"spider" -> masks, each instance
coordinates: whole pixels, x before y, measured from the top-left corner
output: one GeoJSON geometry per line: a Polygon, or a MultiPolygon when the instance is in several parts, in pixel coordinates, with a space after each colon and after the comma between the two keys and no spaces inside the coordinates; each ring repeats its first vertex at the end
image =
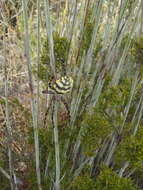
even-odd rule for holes
{"type": "Polygon", "coordinates": [[[47,89],[43,91],[42,92],[42,93],[47,94],[52,94],[52,98],[48,107],[45,114],[44,119],[44,126],[45,126],[48,113],[51,107],[53,102],[55,101],[53,100],[61,101],[64,105],[66,109],[69,119],[70,117],[70,113],[68,105],[64,97],[64,95],[71,91],[71,90],[73,86],[73,79],[69,76],[65,75],[56,80],[51,81],[48,85],[48,89],[47,89]]]}

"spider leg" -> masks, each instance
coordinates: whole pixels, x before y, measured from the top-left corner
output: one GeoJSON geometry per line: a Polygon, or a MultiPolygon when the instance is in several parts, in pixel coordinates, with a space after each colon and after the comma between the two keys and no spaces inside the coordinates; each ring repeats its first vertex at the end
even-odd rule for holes
{"type": "Polygon", "coordinates": [[[54,98],[53,96],[48,106],[44,116],[44,123],[43,121],[44,128],[46,126],[47,116],[52,105],[52,103],[54,99],[54,98]]]}
{"type": "Polygon", "coordinates": [[[63,103],[67,111],[67,113],[70,120],[70,112],[69,107],[65,99],[61,96],[60,98],[62,103],[63,103]]]}

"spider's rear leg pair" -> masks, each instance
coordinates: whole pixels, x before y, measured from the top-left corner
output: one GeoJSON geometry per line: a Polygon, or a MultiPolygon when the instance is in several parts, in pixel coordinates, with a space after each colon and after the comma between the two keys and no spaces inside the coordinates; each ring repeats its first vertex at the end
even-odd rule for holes
{"type": "Polygon", "coordinates": [[[65,107],[66,111],[67,111],[68,119],[70,119],[70,112],[68,104],[65,99],[62,95],[58,95],[57,97],[57,95],[53,95],[50,102],[48,107],[45,113],[44,118],[44,128],[46,125],[47,117],[50,109],[51,109],[53,103],[54,105],[55,100],[60,102],[61,101],[65,107]]]}
{"type": "MultiPolygon", "coordinates": [[[[50,94],[52,95],[51,101],[49,107],[48,107],[46,112],[45,114],[45,118],[44,120],[46,124],[46,118],[50,109],[51,105],[52,105],[52,103],[54,108],[54,104],[55,100],[58,101],[62,102],[64,105],[67,112],[68,117],[70,118],[70,113],[68,105],[64,97],[63,96],[71,91],[71,90],[73,86],[73,79],[69,76],[66,75],[62,76],[58,79],[56,79],[56,78],[49,82],[48,87],[48,89],[44,90],[43,93],[50,94]]],[[[53,112],[51,113],[53,114],[53,112]]],[[[53,115],[51,116],[53,117],[53,115]]]]}

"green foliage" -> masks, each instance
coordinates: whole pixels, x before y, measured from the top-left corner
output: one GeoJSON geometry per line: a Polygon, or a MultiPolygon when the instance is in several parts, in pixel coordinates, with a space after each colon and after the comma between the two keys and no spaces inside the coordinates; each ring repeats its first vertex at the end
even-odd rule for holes
{"type": "Polygon", "coordinates": [[[143,130],[141,129],[136,136],[133,136],[131,135],[125,138],[123,142],[120,146],[119,153],[118,151],[118,156],[121,155],[122,155],[122,159],[127,160],[130,162],[131,166],[140,169],[138,170],[143,170],[143,166],[142,162],[143,158],[143,140],[142,136],[143,134],[143,130]]]}
{"type": "Polygon", "coordinates": [[[122,114],[120,114],[124,112],[124,109],[128,102],[129,98],[131,85],[131,81],[127,80],[128,79],[120,80],[120,84],[115,87],[111,86],[110,83],[110,77],[108,76],[104,86],[103,91],[96,106],[93,110],[88,111],[88,114],[84,114],[83,118],[81,134],[81,139],[84,151],[88,156],[94,154],[94,152],[105,138],[115,130],[116,131],[118,127],[122,125],[123,119],[124,118],[122,114]]]}
{"type": "MultiPolygon", "coordinates": [[[[136,64],[136,66],[140,72],[140,73],[143,78],[143,55],[142,57],[143,53],[143,36],[139,37],[135,37],[129,40],[131,40],[130,48],[127,54],[126,62],[127,62],[131,63],[129,64],[131,68],[134,64],[136,64]],[[128,61],[127,60],[128,58],[128,61]]],[[[129,37],[129,34],[128,34],[123,37],[120,47],[120,50],[118,54],[118,57],[120,57],[123,52],[124,49],[129,37]]],[[[130,68],[130,72],[129,74],[131,77],[133,71],[134,74],[135,69],[131,70],[132,69],[130,68]]]]}
{"type": "Polygon", "coordinates": [[[54,146],[53,142],[52,139],[53,141],[52,135],[53,137],[53,131],[51,127],[50,127],[47,129],[40,128],[39,131],[39,138],[40,148],[41,152],[46,152],[46,150],[50,151],[51,152],[53,150],[54,146]]]}
{"type": "Polygon", "coordinates": [[[0,183],[1,181],[0,186],[0,190],[3,190],[9,187],[10,187],[10,185],[9,181],[4,175],[0,173],[0,183]]]}
{"type": "Polygon", "coordinates": [[[101,171],[95,182],[87,175],[79,176],[74,180],[72,184],[72,188],[70,189],[75,190],[75,189],[78,190],[138,190],[138,188],[134,186],[131,180],[130,179],[122,178],[121,178],[114,172],[109,168],[105,166],[103,167],[102,165],[101,170],[101,171]]]}
{"type": "Polygon", "coordinates": [[[135,0],[129,0],[127,3],[127,7],[129,10],[130,11],[131,11],[134,1],[135,0]]]}
{"type": "MultiPolygon", "coordinates": [[[[84,74],[82,77],[83,82],[80,83],[83,89],[83,93],[78,111],[80,114],[80,110],[87,100],[88,113],[83,113],[83,115],[77,116],[77,120],[75,123],[75,129],[71,129],[66,119],[65,113],[60,110],[60,113],[58,118],[59,140],[60,151],[61,171],[61,182],[62,189],[70,189],[69,184],[71,184],[72,175],[69,171],[73,165],[72,156],[74,145],[77,140],[81,140],[81,154],[76,164],[80,167],[85,156],[95,156],[95,151],[101,148],[101,144],[107,137],[121,126],[124,119],[124,112],[130,97],[131,87],[134,75],[129,71],[129,79],[125,75],[120,80],[119,84],[115,87],[111,85],[112,77],[110,74],[110,66],[106,77],[103,89],[95,108],[92,111],[89,105],[88,107],[87,95],[92,88],[90,85],[90,80],[84,80],[91,78],[95,71],[97,61],[106,63],[106,51],[100,54],[99,53],[102,48],[102,43],[105,39],[100,39],[100,32],[98,32],[93,54],[93,62],[91,66],[90,76],[86,78],[84,74]],[[65,152],[65,145],[69,139],[70,145],[69,149],[65,152]],[[64,155],[69,154],[68,158],[64,155]],[[78,138],[78,134],[80,134],[80,139],[78,138]]],[[[122,135],[122,140],[119,148],[116,153],[117,158],[115,161],[113,153],[113,169],[121,167],[121,162],[127,160],[130,162],[130,167],[136,168],[142,170],[143,150],[143,141],[142,139],[143,133],[140,129],[136,136],[131,136],[131,119],[133,115],[142,90],[142,86],[138,86],[136,90],[137,92],[134,97],[125,124],[125,129],[122,135]],[[120,160],[119,166],[117,166],[119,158],[120,160]]],[[[131,179],[120,178],[117,174],[107,167],[102,167],[100,174],[94,182],[89,175],[90,169],[85,167],[76,179],[75,178],[71,186],[71,190],[138,190],[133,185],[131,179]]],[[[50,189],[55,179],[55,154],[53,138],[53,128],[49,125],[48,128],[39,128],[40,167],[42,180],[42,189],[50,189]],[[48,170],[50,175],[44,178],[45,165],[49,154],[51,154],[50,163],[48,170]]],[[[110,17],[111,25],[117,26],[116,20],[120,24],[124,19],[125,23],[125,27],[128,23],[127,16],[131,8],[134,1],[130,0],[122,4],[123,8],[122,10],[119,9],[117,0],[113,1],[109,0],[105,5],[106,9],[100,19],[104,21],[98,28],[102,28],[101,33],[105,32],[103,23],[107,24],[108,16],[110,17]],[[118,17],[118,13],[123,12],[123,17],[118,17]],[[111,7],[108,7],[112,1],[111,7]]],[[[17,99],[11,100],[9,99],[11,113],[14,115],[14,119],[19,122],[12,124],[14,127],[18,125],[22,128],[29,127],[28,139],[34,151],[34,140],[33,131],[31,119],[31,114],[28,109],[21,105],[17,99]]],[[[54,48],[56,72],[62,74],[65,70],[68,54],[69,46],[69,42],[67,38],[54,34],[54,48]]],[[[41,55],[38,75],[40,80],[41,80],[46,84],[53,78],[50,66],[50,60],[49,43],[47,39],[42,40],[43,45],[41,55]]],[[[80,46],[78,63],[75,64],[75,68],[81,64],[81,58],[84,52],[86,54],[90,46],[92,40],[93,28],[96,23],[92,22],[90,9],[84,22],[84,28],[80,46]]],[[[141,75],[143,75],[143,37],[132,39],[131,48],[127,56],[128,60],[127,63],[136,64],[139,68],[141,75]]],[[[28,2],[29,28],[32,33],[30,34],[31,54],[32,59],[37,56],[35,49],[37,42],[35,36],[36,33],[35,26],[37,26],[37,15],[36,4],[33,0],[28,2]]],[[[120,59],[128,40],[128,36],[122,36],[122,34],[127,33],[126,28],[123,28],[123,32],[117,34],[116,48],[116,54],[113,59],[113,62],[119,63],[121,59],[120,59]],[[120,43],[120,39],[122,39],[121,45],[120,43]]],[[[28,162],[28,172],[24,173],[28,179],[31,190],[37,190],[37,182],[35,168],[35,155],[32,154],[33,158],[28,162]]],[[[12,16],[18,13],[21,6],[21,2],[17,5],[18,0],[14,0],[13,3],[8,3],[6,16],[7,14],[8,24],[11,20],[12,16]]],[[[20,14],[16,22],[22,42],[24,35],[23,31],[24,27],[23,18],[20,14]]],[[[109,26],[108,30],[110,39],[106,39],[112,42],[116,34],[111,32],[109,26]]],[[[59,17],[57,21],[52,15],[52,22],[54,18],[58,23],[62,22],[61,12],[59,11],[59,17]]],[[[41,15],[41,26],[46,24],[45,23],[42,10],[41,15]]],[[[4,176],[0,176],[0,178],[6,185],[7,181],[4,176]]],[[[0,166],[5,167],[5,163],[0,160],[0,166]]],[[[5,105],[4,99],[0,99],[0,104],[5,105]]],[[[33,70],[37,75],[37,69],[34,64],[33,70]]],[[[94,82],[97,84],[97,78],[102,73],[97,73],[97,77],[94,82]]],[[[79,93],[75,93],[73,98],[77,98],[79,93]]],[[[69,3],[63,5],[66,10],[69,3]]],[[[83,68],[83,73],[86,74],[86,67],[83,68]]],[[[4,189],[6,187],[1,184],[0,189],[4,189]]],[[[110,58],[113,52],[108,52],[110,58]]],[[[75,29],[73,35],[77,36],[75,29]]],[[[98,13],[93,15],[98,18],[98,13]]],[[[73,46],[73,51],[78,50],[73,46]]],[[[71,31],[65,31],[68,35],[71,31]]],[[[64,15],[68,18],[70,14],[64,15]]],[[[41,38],[45,35],[44,31],[41,38]]],[[[5,159],[0,155],[3,161],[5,159]]],[[[107,154],[111,151],[108,149],[107,154]]],[[[79,23],[77,19],[75,23],[79,23]]],[[[111,73],[115,72],[111,69],[111,73]]],[[[102,157],[99,163],[102,162],[102,157]]],[[[104,71],[104,64],[102,70],[104,71]]],[[[122,69],[124,71],[124,64],[122,69]]],[[[103,1],[103,7],[105,1],[103,1]]],[[[97,9],[99,4],[97,3],[97,9]]]]}
{"type": "Polygon", "coordinates": [[[103,93],[101,95],[99,104],[101,109],[108,109],[106,108],[115,109],[116,111],[120,111],[123,110],[124,107],[127,103],[129,98],[131,87],[131,81],[130,81],[127,79],[121,79],[119,85],[115,86],[111,86],[110,84],[105,85],[103,89],[103,93]]]}
{"type": "Polygon", "coordinates": [[[133,42],[132,54],[133,54],[137,63],[142,64],[143,64],[143,55],[142,57],[143,53],[143,36],[139,38],[135,38],[133,42]]]}
{"type": "MultiPolygon", "coordinates": [[[[26,177],[28,178],[28,183],[29,183],[31,187],[29,188],[32,190],[36,190],[37,186],[36,179],[36,174],[34,166],[34,161],[30,166],[29,164],[30,170],[26,177]]],[[[32,161],[32,160],[31,159],[31,161],[32,161]]]]}
{"type": "MultiPolygon", "coordinates": [[[[39,135],[39,141],[40,151],[42,155],[43,153],[45,158],[47,153],[48,152],[52,152],[54,150],[53,137],[53,132],[51,126],[47,128],[40,128],[38,129],[39,135]]],[[[29,128],[29,133],[28,138],[29,136],[28,140],[29,144],[33,144],[34,146],[34,141],[33,128],[31,128],[33,127],[29,128]]]]}
{"type": "Polygon", "coordinates": [[[142,171],[140,170],[134,170],[136,171],[132,174],[132,178],[137,186],[140,187],[141,190],[143,187],[143,169],[142,171]]]}
{"type": "MultiPolygon", "coordinates": [[[[43,187],[46,189],[47,188],[49,188],[49,180],[51,179],[45,179],[44,174],[45,170],[46,162],[48,158],[49,153],[51,153],[52,156],[50,160],[50,164],[48,170],[50,172],[52,171],[54,166],[55,166],[54,149],[53,134],[53,130],[50,125],[48,128],[40,128],[38,129],[39,135],[39,141],[40,159],[40,164],[42,180],[43,187]]],[[[37,184],[35,183],[36,179],[35,170],[35,161],[33,160],[31,160],[30,167],[29,175],[28,180],[29,178],[29,183],[32,184],[32,190],[36,190],[37,184]]],[[[34,137],[33,130],[32,126],[29,130],[29,133],[28,138],[29,144],[33,145],[34,148],[34,137]]]]}
{"type": "Polygon", "coordinates": [[[105,167],[102,167],[101,171],[99,176],[97,177],[96,186],[95,190],[97,189],[98,190],[138,190],[138,188],[134,186],[131,180],[129,179],[124,178],[120,178],[117,174],[107,167],[103,166],[105,167]]]}
{"type": "Polygon", "coordinates": [[[83,37],[82,46],[82,50],[83,50],[87,51],[91,42],[93,29],[94,26],[93,23],[90,22],[90,18],[89,16],[88,20],[85,25],[83,37]]]}
{"type": "MultiPolygon", "coordinates": [[[[68,40],[64,37],[61,37],[57,34],[55,34],[54,37],[54,45],[55,61],[56,69],[57,73],[63,73],[65,70],[66,69],[65,66],[67,59],[69,44],[68,40]]],[[[46,82],[48,78],[50,80],[51,80],[53,76],[50,67],[50,60],[49,43],[47,39],[44,42],[41,58],[41,61],[39,67],[39,71],[38,75],[40,79],[44,82],[46,82]]],[[[34,72],[36,72],[36,71],[33,67],[34,72]]]]}
{"type": "MultiPolygon", "coordinates": [[[[7,165],[8,161],[8,156],[6,154],[6,150],[3,150],[0,144],[0,167],[4,169],[7,173],[9,173],[8,164],[7,165]]],[[[7,186],[8,188],[10,184],[8,179],[0,172],[0,190],[4,190],[7,186]]],[[[1,138],[0,140],[1,142],[1,138]]]]}
{"type": "MultiPolygon", "coordinates": [[[[119,56],[122,54],[126,45],[128,40],[129,40],[130,36],[128,32],[122,39],[120,46],[120,51],[118,55],[119,56]]],[[[130,53],[129,51],[128,53],[130,53]]],[[[132,41],[132,40],[131,39],[131,41],[132,41]]],[[[132,46],[132,43],[131,44],[132,46]]]]}
{"type": "MultiPolygon", "coordinates": [[[[132,76],[135,70],[136,69],[131,69],[132,67],[136,65],[136,67],[139,71],[142,78],[143,78],[143,55],[142,57],[143,53],[143,36],[139,37],[135,37],[131,39],[130,49],[129,50],[127,55],[126,62],[128,62],[130,67],[129,74],[130,78],[132,76]]],[[[118,53],[118,57],[120,57],[123,51],[129,37],[129,34],[128,34],[124,36],[121,43],[120,48],[120,52],[118,53]]]]}
{"type": "Polygon", "coordinates": [[[139,68],[140,69],[142,78],[143,78],[143,36],[137,38],[135,38],[131,41],[133,41],[132,44],[131,53],[133,57],[133,61],[136,63],[139,68]]]}
{"type": "Polygon", "coordinates": [[[122,94],[120,89],[117,85],[117,87],[109,86],[104,93],[103,92],[101,99],[102,97],[104,101],[103,101],[102,105],[106,106],[106,108],[110,108],[115,109],[119,107],[122,103],[122,94]]]}
{"type": "Polygon", "coordinates": [[[95,182],[89,177],[91,176],[79,176],[73,181],[72,186],[72,190],[76,190],[74,189],[79,190],[95,190],[96,188],[95,182]]]}
{"type": "Polygon", "coordinates": [[[95,111],[92,115],[88,114],[85,116],[83,117],[85,118],[83,124],[83,126],[81,134],[81,140],[83,147],[84,153],[89,156],[92,156],[97,147],[99,146],[101,142],[112,130],[112,125],[109,120],[105,116],[102,112],[95,111]]]}
{"type": "MultiPolygon", "coordinates": [[[[81,57],[84,51],[87,52],[87,51],[90,46],[91,41],[92,39],[92,35],[94,27],[94,23],[91,20],[91,12],[89,11],[87,15],[87,16],[84,27],[83,36],[81,44],[81,45],[80,53],[81,57]]],[[[95,58],[102,47],[102,39],[98,38],[100,39],[97,39],[96,45],[93,55],[94,59],[95,58]]]]}
{"type": "Polygon", "coordinates": [[[119,126],[122,124],[123,120],[123,115],[125,107],[128,103],[129,101],[131,88],[132,82],[132,80],[127,78],[121,78],[118,85],[116,86],[111,86],[110,84],[110,80],[107,80],[105,83],[103,90],[103,92],[100,97],[99,100],[98,104],[98,108],[102,113],[106,114],[109,118],[113,125],[114,122],[115,124],[115,126],[119,126]]]}

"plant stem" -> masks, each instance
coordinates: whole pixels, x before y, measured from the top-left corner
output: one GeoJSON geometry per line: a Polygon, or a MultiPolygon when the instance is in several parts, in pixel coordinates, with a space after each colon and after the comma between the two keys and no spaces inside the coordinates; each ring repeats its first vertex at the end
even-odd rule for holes
{"type": "Polygon", "coordinates": [[[29,30],[28,23],[27,6],[27,2],[26,0],[22,0],[23,6],[23,14],[24,20],[25,38],[25,51],[27,60],[28,74],[29,80],[29,84],[31,96],[31,103],[32,117],[34,133],[35,151],[36,167],[36,171],[38,187],[39,190],[42,190],[41,181],[40,167],[39,158],[39,141],[38,128],[37,123],[38,125],[37,116],[37,112],[35,100],[34,95],[33,83],[32,74],[31,62],[30,51],[30,41],[29,30]]]}

